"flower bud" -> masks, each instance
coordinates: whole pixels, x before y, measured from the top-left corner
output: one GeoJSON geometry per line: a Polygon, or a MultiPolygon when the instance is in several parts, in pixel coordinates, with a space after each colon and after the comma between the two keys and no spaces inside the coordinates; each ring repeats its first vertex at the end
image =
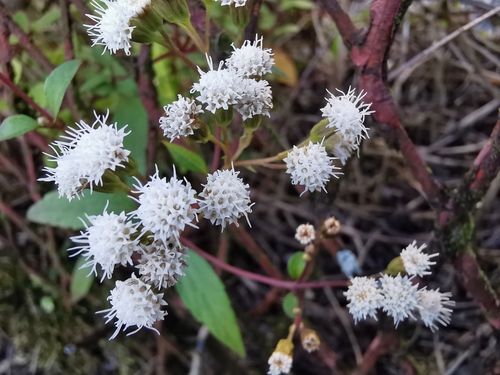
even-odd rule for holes
{"type": "Polygon", "coordinates": [[[399,256],[391,260],[391,261],[384,272],[389,275],[394,276],[396,276],[401,273],[402,274],[406,274],[406,271],[402,258],[399,256]]]}
{"type": "Polygon", "coordinates": [[[222,127],[227,127],[231,122],[233,118],[233,109],[234,108],[230,107],[226,110],[222,108],[217,109],[215,113],[215,119],[218,125],[222,127]]]}
{"type": "Polygon", "coordinates": [[[190,18],[190,14],[188,6],[186,0],[152,0],[153,6],[156,10],[163,18],[169,22],[176,24],[184,24],[188,23],[190,18]]]}
{"type": "Polygon", "coordinates": [[[93,190],[98,192],[109,193],[113,193],[124,190],[128,192],[130,189],[126,184],[122,182],[120,178],[111,170],[107,169],[102,176],[102,185],[94,185],[93,190]]]}
{"type": "Polygon", "coordinates": [[[154,36],[156,32],[162,26],[163,22],[162,18],[155,10],[151,5],[147,5],[143,10],[143,12],[138,14],[134,17],[130,19],[129,25],[132,27],[135,27],[131,38],[134,42],[141,43],[150,43],[154,41],[154,36]]]}
{"type": "Polygon", "coordinates": [[[236,7],[235,4],[231,4],[229,8],[230,12],[230,15],[232,19],[234,24],[240,29],[244,29],[248,24],[250,20],[251,6],[252,1],[247,1],[245,5],[243,6],[236,7]]]}
{"type": "Polygon", "coordinates": [[[333,237],[339,234],[341,229],[341,225],[339,221],[332,216],[333,217],[328,218],[323,222],[321,230],[322,235],[327,238],[332,237],[333,237]]]}
{"type": "Polygon", "coordinates": [[[254,115],[253,117],[245,119],[243,122],[243,124],[244,128],[253,132],[253,131],[257,130],[260,125],[262,120],[262,116],[260,115],[254,115]]]}

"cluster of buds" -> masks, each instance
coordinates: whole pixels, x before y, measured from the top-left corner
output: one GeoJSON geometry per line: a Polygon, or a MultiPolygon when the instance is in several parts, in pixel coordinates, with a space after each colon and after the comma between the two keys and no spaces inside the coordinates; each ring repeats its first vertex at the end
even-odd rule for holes
{"type": "Polygon", "coordinates": [[[347,306],[356,323],[360,320],[368,317],[377,318],[377,313],[380,309],[389,316],[393,318],[396,328],[401,321],[409,318],[416,319],[414,312],[418,312],[423,323],[433,331],[438,329],[437,322],[445,326],[449,323],[452,310],[450,307],[454,306],[455,302],[450,300],[451,293],[443,293],[438,290],[428,290],[424,287],[420,289],[413,279],[416,276],[428,275],[430,267],[436,263],[429,260],[439,254],[427,254],[422,251],[427,245],[417,247],[415,241],[400,252],[400,257],[396,258],[388,267],[388,272],[393,272],[402,266],[406,275],[402,276],[399,271],[395,277],[385,273],[378,279],[371,277],[355,277],[350,280],[351,284],[344,294],[349,302],[347,306]]]}

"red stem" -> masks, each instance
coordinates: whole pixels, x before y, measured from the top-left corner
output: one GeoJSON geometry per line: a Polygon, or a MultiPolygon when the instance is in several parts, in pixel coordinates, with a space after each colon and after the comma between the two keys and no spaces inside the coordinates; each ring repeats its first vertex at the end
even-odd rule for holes
{"type": "Polygon", "coordinates": [[[280,280],[254,273],[237,268],[219,260],[216,257],[209,254],[202,250],[189,240],[181,236],[181,242],[211,263],[221,268],[230,273],[269,285],[280,288],[292,290],[301,289],[307,289],[329,287],[348,287],[348,281],[342,280],[332,281],[328,281],[306,282],[302,283],[294,281],[286,281],[280,280]]]}

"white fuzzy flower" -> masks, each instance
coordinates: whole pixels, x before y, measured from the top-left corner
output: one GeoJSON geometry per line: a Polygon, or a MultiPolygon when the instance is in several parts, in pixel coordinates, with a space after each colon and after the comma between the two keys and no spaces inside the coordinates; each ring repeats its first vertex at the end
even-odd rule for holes
{"type": "Polygon", "coordinates": [[[273,55],[271,49],[263,49],[263,38],[258,38],[257,35],[253,43],[247,39],[240,48],[236,48],[233,42],[232,46],[234,50],[231,55],[226,61],[228,68],[237,72],[245,77],[261,77],[265,74],[270,73],[274,62],[273,55]]]}
{"type": "Polygon", "coordinates": [[[451,293],[443,293],[439,292],[439,289],[435,290],[427,290],[423,289],[419,291],[419,304],[418,308],[421,318],[425,325],[430,328],[433,332],[438,329],[436,323],[441,323],[444,327],[450,323],[452,310],[446,306],[450,307],[455,306],[455,301],[450,301],[451,293]]]}
{"type": "Polygon", "coordinates": [[[136,330],[126,335],[128,336],[135,333],[143,327],[153,330],[159,334],[159,332],[152,326],[156,321],[163,320],[167,312],[161,310],[161,307],[168,304],[162,299],[164,294],[155,294],[151,289],[151,285],[145,283],[139,279],[134,275],[122,283],[122,281],[116,281],[116,286],[111,292],[108,298],[112,307],[98,313],[107,313],[105,317],[107,323],[116,318],[115,326],[116,330],[110,338],[110,340],[115,338],[121,329],[125,330],[131,326],[137,326],[136,330]]]}
{"type": "Polygon", "coordinates": [[[293,360],[291,356],[281,352],[276,351],[272,353],[272,354],[268,361],[269,366],[269,370],[268,375],[273,375],[288,374],[290,371],[292,366],[293,360]]]}
{"type": "Polygon", "coordinates": [[[377,309],[382,306],[383,297],[377,286],[377,282],[375,279],[367,277],[355,277],[350,280],[351,284],[348,289],[344,294],[349,302],[347,306],[356,323],[360,320],[369,316],[376,319],[377,309]]]}
{"type": "Polygon", "coordinates": [[[218,109],[228,110],[229,106],[236,104],[241,97],[238,91],[241,91],[242,77],[232,70],[222,68],[224,62],[220,62],[218,70],[214,70],[212,58],[207,55],[207,61],[209,68],[208,72],[203,72],[199,67],[200,78],[198,83],[194,83],[191,89],[191,93],[199,92],[200,94],[196,99],[205,104],[207,110],[213,113],[218,109]]]}
{"type": "Polygon", "coordinates": [[[301,147],[293,146],[293,150],[289,152],[287,157],[283,159],[287,167],[286,173],[290,174],[294,185],[299,184],[305,186],[305,190],[301,195],[306,191],[320,191],[322,188],[326,193],[325,185],[329,180],[331,175],[338,178],[338,174],[334,170],[339,169],[332,164],[333,158],[328,156],[324,147],[319,143],[313,143],[311,140],[308,145],[301,147]]]}
{"type": "Polygon", "coordinates": [[[296,231],[295,238],[298,241],[303,245],[307,245],[313,241],[315,240],[315,231],[316,233],[314,226],[309,224],[302,224],[297,227],[296,231]]]}
{"type": "Polygon", "coordinates": [[[85,215],[90,223],[90,227],[85,221],[86,231],[80,233],[80,235],[71,237],[71,241],[81,245],[69,249],[68,251],[76,251],[72,256],[81,254],[88,260],[81,268],[92,267],[91,273],[97,274],[97,264],[99,264],[103,271],[101,282],[105,277],[111,278],[115,265],[119,264],[124,265],[133,263],[131,257],[134,251],[139,249],[139,240],[131,237],[136,231],[136,227],[132,222],[127,222],[125,212],[122,212],[118,215],[111,213],[107,213],[105,209],[102,215],[92,216],[85,215]]]}
{"type": "Polygon", "coordinates": [[[142,246],[141,257],[137,266],[141,275],[143,280],[154,285],[158,288],[167,288],[176,284],[180,276],[185,276],[183,269],[187,266],[187,262],[183,258],[187,256],[187,249],[181,245],[178,244],[174,238],[169,238],[164,243],[160,241],[155,241],[150,245],[142,246]]]}
{"type": "Polygon", "coordinates": [[[414,241],[404,249],[402,251],[400,254],[402,260],[407,274],[412,275],[417,275],[421,277],[425,275],[431,274],[431,272],[427,271],[431,265],[437,264],[435,262],[431,262],[430,258],[438,256],[438,253],[430,254],[423,253],[422,249],[426,248],[426,243],[419,247],[416,246],[416,241],[414,241]]]}
{"type": "Polygon", "coordinates": [[[369,110],[371,104],[366,104],[361,101],[366,94],[362,92],[356,97],[355,90],[349,87],[347,94],[337,89],[342,95],[337,97],[327,90],[331,97],[326,99],[328,104],[320,110],[323,112],[323,117],[327,117],[329,121],[327,128],[335,127],[342,138],[341,142],[338,144],[334,153],[344,164],[352,152],[358,150],[361,140],[368,137],[368,130],[364,125],[364,121],[366,116],[375,112],[369,110]]]}
{"type": "Polygon", "coordinates": [[[419,294],[418,285],[413,285],[410,278],[407,276],[401,277],[401,275],[394,277],[384,274],[380,279],[382,287],[381,292],[384,298],[382,302],[382,309],[389,316],[393,317],[396,328],[400,322],[409,317],[415,319],[413,312],[418,306],[419,294]]]}
{"type": "Polygon", "coordinates": [[[230,170],[217,170],[212,174],[208,174],[206,183],[203,190],[199,195],[202,199],[199,203],[199,212],[204,214],[206,219],[210,220],[212,224],[221,225],[223,231],[226,225],[235,224],[238,226],[238,219],[244,215],[249,225],[248,214],[252,212],[251,208],[253,205],[250,200],[249,184],[244,184],[242,179],[238,177],[239,172],[235,172],[233,168],[230,170]]]}
{"type": "Polygon", "coordinates": [[[237,102],[233,107],[242,115],[243,121],[256,115],[265,115],[270,117],[269,110],[273,108],[272,97],[272,93],[268,81],[264,80],[257,81],[254,79],[246,78],[242,80],[238,93],[240,97],[237,102]]]}
{"type": "Polygon", "coordinates": [[[118,167],[123,167],[122,163],[128,161],[129,151],[123,148],[123,140],[130,132],[125,133],[126,125],[119,130],[116,123],[111,125],[106,124],[109,113],[103,116],[98,116],[95,112],[96,120],[91,126],[82,121],[76,124],[77,128],[67,129],[67,135],[61,137],[63,141],[55,141],[51,147],[56,155],[51,157],[50,161],[57,163],[57,167],[45,167],[48,177],[38,179],[44,181],[54,181],[58,186],[59,196],[65,196],[70,200],[81,193],[88,186],[92,192],[93,185],[102,185],[102,176],[107,169],[114,171],[118,167]]]}
{"type": "Polygon", "coordinates": [[[215,1],[220,1],[222,6],[229,6],[233,4],[234,4],[235,7],[241,7],[245,5],[247,1],[248,0],[217,0],[215,1]]]}
{"type": "Polygon", "coordinates": [[[132,16],[136,16],[144,12],[145,9],[151,4],[151,0],[120,0],[117,2],[121,2],[123,6],[129,10],[134,15],[132,16]]]}
{"type": "Polygon", "coordinates": [[[153,239],[161,241],[166,245],[167,240],[172,236],[179,244],[180,232],[184,230],[186,224],[196,228],[191,222],[197,217],[192,205],[198,202],[195,196],[196,192],[191,187],[190,183],[186,180],[183,181],[176,178],[175,166],[173,170],[173,175],[168,183],[166,178],[160,178],[158,169],[156,166],[156,173],[151,177],[149,182],[143,186],[141,184],[133,186],[137,189],[133,192],[139,194],[138,198],[131,197],[140,205],[137,209],[130,213],[138,219],[143,227],[141,235],[151,232],[153,239]]]}
{"type": "Polygon", "coordinates": [[[101,0],[101,3],[96,0],[92,0],[91,3],[95,9],[97,15],[86,15],[96,23],[93,25],[83,25],[88,28],[87,32],[93,42],[92,46],[97,45],[104,45],[104,54],[108,49],[111,53],[115,53],[119,50],[123,49],[127,55],[130,55],[130,50],[131,46],[130,41],[134,27],[129,24],[131,18],[135,15],[134,11],[130,6],[126,5],[121,1],[101,0]]]}
{"type": "Polygon", "coordinates": [[[164,132],[164,135],[172,141],[177,138],[184,137],[194,134],[193,126],[197,118],[197,113],[202,113],[201,106],[196,104],[195,101],[189,98],[185,98],[178,94],[178,100],[164,107],[166,116],[159,119],[160,125],[164,132]]]}

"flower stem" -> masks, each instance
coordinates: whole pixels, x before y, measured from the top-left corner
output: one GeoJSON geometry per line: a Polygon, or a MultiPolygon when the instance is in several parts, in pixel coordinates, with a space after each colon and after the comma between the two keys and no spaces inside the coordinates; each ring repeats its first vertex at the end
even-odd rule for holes
{"type": "Polygon", "coordinates": [[[190,20],[189,20],[185,23],[179,23],[180,27],[184,30],[191,39],[201,53],[204,54],[208,52],[208,49],[205,44],[202,40],[197,32],[192,25],[190,20]]]}
{"type": "Polygon", "coordinates": [[[258,159],[245,160],[239,161],[234,162],[234,166],[243,166],[262,165],[268,164],[282,160],[284,156],[282,154],[284,153],[280,153],[280,154],[270,157],[258,159]]]}
{"type": "Polygon", "coordinates": [[[190,61],[184,53],[177,48],[169,36],[164,29],[160,29],[160,34],[162,35],[163,39],[161,40],[161,44],[168,49],[174,53],[175,55],[183,60],[189,68],[191,68],[194,72],[198,73],[198,69],[194,63],[190,61]]]}

